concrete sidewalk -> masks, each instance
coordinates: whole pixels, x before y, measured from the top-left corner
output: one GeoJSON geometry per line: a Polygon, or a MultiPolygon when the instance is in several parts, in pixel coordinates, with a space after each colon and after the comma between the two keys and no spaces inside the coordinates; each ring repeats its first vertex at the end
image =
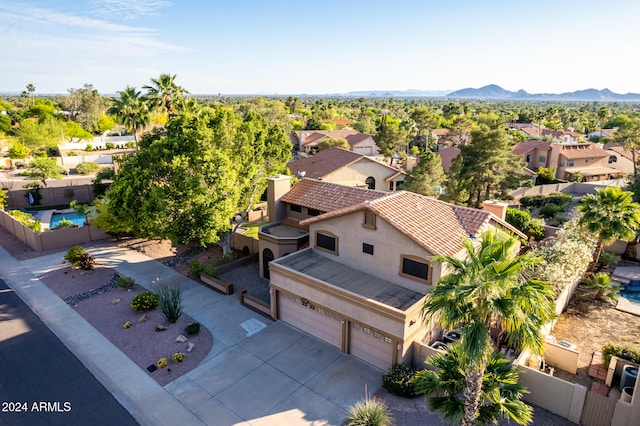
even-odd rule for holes
{"type": "Polygon", "coordinates": [[[209,329],[214,337],[214,343],[209,354],[197,368],[164,387],[159,385],[36,278],[44,273],[60,267],[64,252],[19,262],[0,247],[0,275],[115,397],[141,424],[158,425],[238,424],[267,425],[341,424],[350,405],[364,398],[365,383],[371,395],[381,386],[381,371],[339,351],[330,345],[308,336],[280,322],[275,322],[242,306],[235,297],[221,295],[212,291],[138,252],[122,248],[98,246],[87,248],[100,263],[114,268],[143,286],[150,287],[154,281],[164,283],[179,283],[183,289],[183,311],[209,329]]]}

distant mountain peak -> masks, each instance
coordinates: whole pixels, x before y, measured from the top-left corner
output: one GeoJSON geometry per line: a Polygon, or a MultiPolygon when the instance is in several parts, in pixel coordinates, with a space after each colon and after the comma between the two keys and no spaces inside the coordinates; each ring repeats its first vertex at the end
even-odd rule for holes
{"type": "Polygon", "coordinates": [[[606,88],[601,90],[593,89],[593,88],[558,94],[543,93],[541,94],[530,94],[521,89],[516,92],[506,90],[495,84],[491,84],[478,88],[467,88],[449,93],[446,97],[450,98],[469,99],[504,100],[526,100],[569,101],[594,101],[615,102],[619,101],[630,102],[640,102],[640,94],[633,93],[621,94],[617,94],[606,88]]]}

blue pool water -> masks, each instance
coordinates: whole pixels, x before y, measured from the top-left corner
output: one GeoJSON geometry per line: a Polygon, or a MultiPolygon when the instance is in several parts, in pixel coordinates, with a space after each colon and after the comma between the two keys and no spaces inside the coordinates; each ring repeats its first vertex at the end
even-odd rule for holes
{"type": "Polygon", "coordinates": [[[638,304],[640,304],[640,292],[634,292],[624,291],[624,290],[620,292],[620,296],[621,296],[627,299],[631,302],[638,304]]]}
{"type": "Polygon", "coordinates": [[[60,222],[64,220],[70,221],[75,225],[77,225],[81,227],[85,225],[86,219],[85,215],[83,213],[75,212],[69,213],[56,213],[52,215],[50,223],[50,228],[52,229],[58,227],[60,222]]]}

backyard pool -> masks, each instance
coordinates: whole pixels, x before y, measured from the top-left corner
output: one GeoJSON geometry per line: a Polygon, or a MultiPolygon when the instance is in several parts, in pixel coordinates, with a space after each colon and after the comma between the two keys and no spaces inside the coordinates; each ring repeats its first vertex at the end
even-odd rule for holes
{"type": "Polygon", "coordinates": [[[61,221],[71,221],[75,225],[82,227],[86,224],[86,217],[84,213],[74,212],[70,212],[68,213],[55,213],[51,216],[50,225],[50,229],[53,229],[59,226],[61,221]]]}

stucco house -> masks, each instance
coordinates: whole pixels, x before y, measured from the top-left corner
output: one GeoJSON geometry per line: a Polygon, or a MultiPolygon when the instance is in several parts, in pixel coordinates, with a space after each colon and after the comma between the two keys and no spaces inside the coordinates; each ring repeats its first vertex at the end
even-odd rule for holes
{"type": "Polygon", "coordinates": [[[606,152],[610,154],[609,161],[608,159],[609,166],[617,170],[619,170],[627,174],[632,174],[634,171],[634,162],[633,153],[627,150],[613,142],[608,142],[610,143],[605,144],[603,148],[606,152]]]}
{"type": "Polygon", "coordinates": [[[518,143],[513,149],[514,153],[521,156],[527,168],[536,171],[541,167],[556,169],[556,178],[570,180],[578,174],[581,181],[597,181],[622,178],[626,173],[612,167],[610,161],[611,154],[592,143],[552,143],[536,140],[529,140],[518,143]]]}
{"type": "Polygon", "coordinates": [[[339,148],[333,148],[321,151],[314,155],[291,161],[286,165],[293,175],[331,182],[349,186],[355,186],[384,191],[394,191],[399,190],[404,182],[405,174],[402,170],[388,165],[361,154],[339,148]]]}
{"type": "Polygon", "coordinates": [[[364,155],[377,155],[379,152],[372,135],[360,133],[352,129],[343,129],[341,130],[332,130],[328,131],[318,130],[305,130],[292,132],[291,136],[291,140],[295,150],[306,154],[310,154],[318,151],[318,145],[322,140],[338,138],[342,138],[346,139],[350,146],[351,151],[364,155]]]}
{"type": "MultiPolygon", "coordinates": [[[[269,271],[272,318],[282,320],[382,369],[386,369],[395,363],[411,362],[413,341],[430,341],[433,330],[421,322],[420,311],[426,294],[445,272],[434,257],[440,255],[464,256],[463,238],[478,238],[484,230],[501,229],[525,237],[489,210],[480,210],[452,205],[435,199],[404,191],[388,194],[363,190],[364,199],[297,222],[296,229],[306,230],[307,246],[269,262],[269,271]]],[[[300,191],[294,197],[281,196],[279,202],[288,206],[273,209],[284,215],[292,205],[308,203],[300,200],[304,191],[300,191]]],[[[340,185],[324,186],[324,197],[341,203],[345,195],[340,185]]],[[[312,186],[325,183],[307,180],[305,185],[312,186]]],[[[288,222],[286,217],[275,226],[288,222]]],[[[347,188],[352,191],[363,191],[356,188],[347,188]]],[[[492,208],[505,208],[501,204],[492,208]]]]}

